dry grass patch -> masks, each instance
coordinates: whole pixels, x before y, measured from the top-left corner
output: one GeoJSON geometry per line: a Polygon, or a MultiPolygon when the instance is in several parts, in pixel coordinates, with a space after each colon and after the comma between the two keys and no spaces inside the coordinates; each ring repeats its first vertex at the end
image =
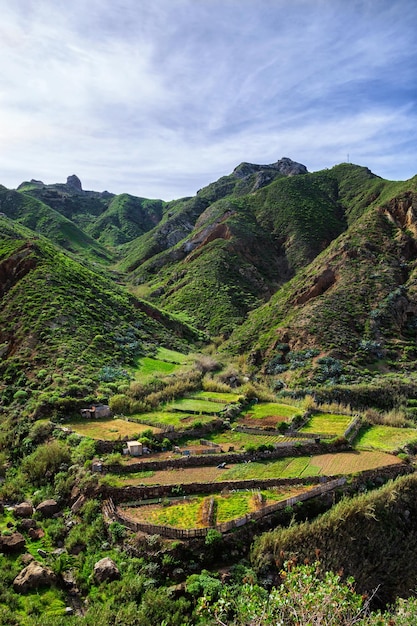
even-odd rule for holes
{"type": "Polygon", "coordinates": [[[64,424],[75,432],[79,434],[93,439],[108,440],[112,441],[127,438],[133,438],[138,435],[151,428],[154,433],[158,433],[162,431],[158,428],[127,421],[120,419],[111,419],[96,420],[75,421],[64,424]]]}

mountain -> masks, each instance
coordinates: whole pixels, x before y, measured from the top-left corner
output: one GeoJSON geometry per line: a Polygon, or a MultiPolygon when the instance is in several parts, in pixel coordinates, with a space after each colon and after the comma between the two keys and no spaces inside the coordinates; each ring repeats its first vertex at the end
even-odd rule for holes
{"type": "Polygon", "coordinates": [[[199,339],[198,333],[164,313],[135,298],[104,274],[90,269],[62,251],[49,241],[3,216],[0,220],[0,343],[1,357],[0,372],[1,382],[0,391],[1,405],[5,410],[26,403],[26,411],[39,414],[65,410],[82,402],[107,399],[112,390],[102,384],[101,372],[107,367],[113,368],[116,378],[128,378],[125,368],[133,365],[137,357],[152,353],[159,344],[188,351],[188,346],[199,339]]]}
{"type": "Polygon", "coordinates": [[[169,202],[83,190],[81,182],[74,174],[63,184],[46,185],[40,181],[23,182],[17,191],[0,190],[0,209],[7,215],[74,253],[91,269],[98,271],[124,284],[130,293],[204,331],[226,341],[222,349],[233,354],[247,354],[249,366],[271,378],[275,386],[357,384],[360,368],[367,367],[371,378],[413,367],[416,319],[415,280],[416,228],[414,212],[417,178],[402,182],[387,181],[372,173],[368,168],[346,163],[310,174],[304,166],[285,157],[270,165],[241,163],[234,171],[198,191],[195,196],[169,202]]]}

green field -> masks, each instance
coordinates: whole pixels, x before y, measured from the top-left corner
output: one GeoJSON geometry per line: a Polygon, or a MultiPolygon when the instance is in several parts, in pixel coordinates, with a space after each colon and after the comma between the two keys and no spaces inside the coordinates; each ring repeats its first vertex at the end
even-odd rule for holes
{"type": "MultiPolygon", "coordinates": [[[[93,439],[108,440],[114,441],[119,439],[140,437],[145,430],[149,430],[150,426],[140,424],[120,419],[107,418],[107,419],[76,420],[64,423],[69,428],[73,431],[83,436],[89,437],[93,439]]],[[[156,433],[160,432],[160,428],[150,427],[156,433]]]]}
{"type": "Polygon", "coordinates": [[[237,402],[242,396],[236,393],[228,392],[199,391],[192,394],[193,399],[200,399],[212,401],[217,403],[218,402],[226,403],[227,404],[237,402]]]}
{"type": "Polygon", "coordinates": [[[355,448],[360,449],[371,448],[386,451],[393,451],[413,441],[417,441],[417,429],[409,428],[397,428],[389,426],[379,425],[375,425],[362,428],[359,433],[355,441],[355,448]]]}
{"type": "Polygon", "coordinates": [[[349,425],[353,420],[352,416],[346,415],[326,413],[316,413],[311,416],[307,424],[300,429],[300,432],[306,433],[323,434],[333,434],[337,436],[342,436],[345,432],[349,425]]]}
{"type": "Polygon", "coordinates": [[[175,372],[179,369],[180,365],[150,357],[143,357],[140,361],[139,366],[135,374],[136,379],[143,381],[158,376],[162,376],[171,374],[175,372]]]}
{"type": "Polygon", "coordinates": [[[205,399],[181,398],[170,403],[165,405],[165,408],[168,409],[186,411],[191,411],[204,414],[205,413],[210,414],[217,413],[226,407],[227,403],[211,402],[205,399]]]}
{"type": "Polygon", "coordinates": [[[296,415],[302,414],[302,410],[299,408],[291,405],[268,402],[262,402],[253,405],[249,410],[242,415],[242,417],[249,417],[256,420],[261,420],[270,417],[278,417],[287,419],[291,419],[296,415]]]}
{"type": "MultiPolygon", "coordinates": [[[[303,439],[289,438],[278,433],[274,433],[270,435],[256,435],[238,431],[236,430],[228,430],[224,432],[209,434],[204,437],[206,439],[221,446],[225,452],[229,451],[229,447],[233,447],[235,451],[243,450],[247,446],[251,445],[255,446],[279,443],[297,443],[297,441],[306,441],[303,439]]],[[[196,445],[199,440],[185,440],[181,441],[181,445],[196,445]]]]}
{"type": "Polygon", "coordinates": [[[162,376],[167,376],[177,372],[179,369],[184,370],[184,366],[191,364],[193,359],[189,356],[176,351],[165,348],[158,348],[155,357],[143,357],[138,360],[137,367],[134,373],[135,378],[140,381],[144,382],[155,377],[162,376]]]}
{"type": "Polygon", "coordinates": [[[261,493],[264,498],[264,504],[267,506],[294,496],[312,487],[294,486],[274,490],[250,491],[244,491],[225,494],[216,494],[212,496],[199,496],[187,498],[181,502],[175,501],[171,504],[161,505],[147,505],[139,507],[123,508],[124,512],[131,518],[137,521],[159,525],[163,525],[185,529],[203,527],[202,516],[202,508],[207,498],[214,498],[216,510],[214,522],[220,524],[241,517],[258,509],[256,495],[261,493]]]}
{"type": "Polygon", "coordinates": [[[131,415],[129,419],[133,420],[137,419],[150,425],[160,424],[161,425],[172,426],[177,429],[188,428],[195,422],[203,423],[207,423],[216,419],[216,416],[189,414],[183,412],[164,410],[131,415]]]}

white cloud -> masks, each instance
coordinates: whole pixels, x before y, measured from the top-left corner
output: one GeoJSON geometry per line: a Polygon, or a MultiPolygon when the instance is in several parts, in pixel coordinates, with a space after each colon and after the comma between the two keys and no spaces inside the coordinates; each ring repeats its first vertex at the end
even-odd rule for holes
{"type": "Polygon", "coordinates": [[[350,158],[387,178],[406,178],[416,173],[416,93],[414,86],[417,46],[414,30],[417,8],[413,0],[359,0],[347,3],[343,0],[258,0],[161,0],[137,3],[133,0],[74,0],[71,4],[62,0],[16,0],[14,4],[0,0],[2,19],[0,26],[0,139],[0,182],[12,187],[33,176],[53,183],[77,172],[86,187],[169,199],[194,193],[199,187],[230,171],[241,161],[270,162],[285,155],[305,163],[311,172],[350,158]]]}

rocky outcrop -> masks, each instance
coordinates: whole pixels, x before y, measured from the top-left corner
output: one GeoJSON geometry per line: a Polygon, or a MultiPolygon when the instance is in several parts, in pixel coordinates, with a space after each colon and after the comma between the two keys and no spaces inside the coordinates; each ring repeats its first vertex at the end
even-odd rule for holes
{"type": "Polygon", "coordinates": [[[36,507],[36,512],[41,514],[44,517],[51,517],[59,511],[59,506],[57,502],[53,499],[49,499],[42,502],[36,507]]]}
{"type": "Polygon", "coordinates": [[[0,536],[0,552],[7,553],[13,553],[21,551],[25,546],[25,539],[22,534],[18,532],[15,532],[10,535],[4,535],[0,536]]]}
{"type": "Polygon", "coordinates": [[[304,304],[311,299],[320,295],[321,295],[331,287],[335,282],[336,276],[333,270],[327,267],[319,276],[315,277],[313,284],[310,288],[296,298],[295,303],[297,305],[304,304]]]}
{"type": "Polygon", "coordinates": [[[67,177],[67,179],[66,184],[73,188],[74,189],[80,191],[82,191],[82,185],[80,179],[74,174],[67,177]]]}
{"type": "Polygon", "coordinates": [[[14,513],[15,517],[24,518],[30,518],[33,514],[34,509],[33,508],[31,504],[27,502],[23,502],[17,505],[16,505],[14,509],[14,513]]]}
{"type": "Polygon", "coordinates": [[[36,249],[34,245],[30,243],[28,243],[5,259],[0,264],[0,299],[20,280],[33,269],[37,266],[37,260],[33,253],[36,249]]]}
{"type": "Polygon", "coordinates": [[[49,568],[42,565],[38,561],[33,561],[20,572],[13,582],[13,588],[18,593],[25,593],[31,590],[46,586],[50,586],[56,582],[56,577],[53,571],[49,568]]]}
{"type": "Polygon", "coordinates": [[[245,178],[253,174],[262,173],[263,179],[257,177],[257,188],[272,181],[271,172],[272,171],[278,172],[285,176],[292,176],[309,173],[308,172],[307,168],[301,164],[293,161],[287,157],[283,157],[283,158],[274,163],[266,165],[260,165],[244,162],[237,166],[233,172],[233,175],[239,178],[245,178]],[[268,176],[268,170],[270,171],[268,176]]]}
{"type": "Polygon", "coordinates": [[[95,582],[99,584],[106,581],[106,582],[118,579],[120,577],[120,573],[118,568],[114,561],[107,556],[99,561],[94,565],[93,576],[95,582]]]}

